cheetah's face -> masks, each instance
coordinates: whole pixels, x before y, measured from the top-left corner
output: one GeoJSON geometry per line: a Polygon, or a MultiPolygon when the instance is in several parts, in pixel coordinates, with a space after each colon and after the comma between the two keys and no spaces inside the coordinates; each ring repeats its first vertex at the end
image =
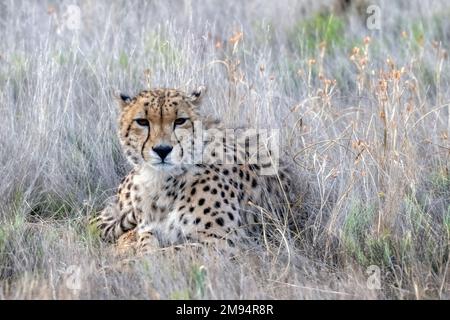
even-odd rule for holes
{"type": "Polygon", "coordinates": [[[183,159],[191,152],[189,148],[194,132],[194,122],[200,119],[197,108],[204,89],[200,88],[189,95],[174,89],[156,89],[149,91],[143,91],[133,98],[124,95],[120,95],[121,112],[119,118],[119,135],[122,146],[129,161],[135,165],[146,164],[156,169],[167,170],[183,163],[183,159]]]}

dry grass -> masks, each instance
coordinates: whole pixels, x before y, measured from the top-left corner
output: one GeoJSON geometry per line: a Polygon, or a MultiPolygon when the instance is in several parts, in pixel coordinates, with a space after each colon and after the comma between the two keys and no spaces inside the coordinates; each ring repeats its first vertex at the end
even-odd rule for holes
{"type": "Polygon", "coordinates": [[[382,31],[366,29],[363,2],[332,14],[325,2],[312,5],[298,1],[252,1],[238,2],[208,1],[196,6],[190,1],[143,2],[139,1],[78,1],[82,15],[81,30],[75,31],[63,27],[63,13],[69,2],[58,4],[6,0],[0,4],[0,299],[144,298],[235,299],[449,299],[450,295],[449,266],[450,214],[450,144],[448,35],[450,6],[444,1],[414,1],[382,2],[382,31]],[[116,110],[109,92],[119,89],[132,94],[149,86],[190,88],[206,83],[209,95],[204,103],[204,112],[221,117],[228,126],[281,128],[284,156],[292,162],[296,177],[294,215],[308,214],[305,227],[290,234],[280,225],[277,246],[247,254],[231,262],[214,253],[199,257],[189,249],[179,252],[164,250],[144,259],[119,258],[86,227],[86,217],[99,209],[128,169],[116,139],[116,110]],[[380,270],[380,289],[372,289],[368,272],[373,265],[380,270]]]}

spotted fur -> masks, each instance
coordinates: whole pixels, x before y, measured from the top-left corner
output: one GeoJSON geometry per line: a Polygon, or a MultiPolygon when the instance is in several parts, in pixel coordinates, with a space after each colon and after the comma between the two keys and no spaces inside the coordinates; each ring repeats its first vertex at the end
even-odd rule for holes
{"type": "Polygon", "coordinates": [[[103,239],[110,242],[116,242],[126,231],[135,230],[139,249],[143,251],[190,242],[204,244],[231,251],[255,240],[261,229],[261,210],[254,207],[252,203],[273,212],[275,207],[286,208],[288,199],[286,193],[289,183],[289,174],[283,169],[279,170],[278,175],[270,176],[259,175],[259,171],[264,164],[184,163],[182,159],[194,151],[188,148],[190,143],[181,143],[178,139],[180,130],[193,133],[195,121],[201,121],[206,129],[218,127],[218,122],[200,114],[199,104],[204,90],[198,90],[189,95],[181,91],[172,89],[156,89],[149,91],[143,91],[133,98],[122,95],[119,101],[121,108],[119,120],[119,136],[124,152],[134,168],[123,180],[113,201],[93,220],[103,239]]]}

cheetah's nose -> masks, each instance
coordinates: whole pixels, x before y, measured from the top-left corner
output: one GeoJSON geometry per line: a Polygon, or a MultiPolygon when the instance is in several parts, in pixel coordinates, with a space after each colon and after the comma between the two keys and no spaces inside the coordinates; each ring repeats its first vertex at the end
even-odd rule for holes
{"type": "Polygon", "coordinates": [[[173,148],[172,146],[164,145],[160,145],[152,148],[154,152],[158,154],[162,161],[164,161],[164,160],[170,152],[171,152],[173,148]]]}

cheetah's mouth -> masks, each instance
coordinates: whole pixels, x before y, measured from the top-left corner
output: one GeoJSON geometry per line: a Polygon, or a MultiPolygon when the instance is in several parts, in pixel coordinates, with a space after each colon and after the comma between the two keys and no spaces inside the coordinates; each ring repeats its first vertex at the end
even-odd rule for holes
{"type": "Polygon", "coordinates": [[[173,163],[165,161],[158,161],[160,162],[152,163],[152,166],[158,169],[165,170],[172,168],[174,165],[173,163]]]}

